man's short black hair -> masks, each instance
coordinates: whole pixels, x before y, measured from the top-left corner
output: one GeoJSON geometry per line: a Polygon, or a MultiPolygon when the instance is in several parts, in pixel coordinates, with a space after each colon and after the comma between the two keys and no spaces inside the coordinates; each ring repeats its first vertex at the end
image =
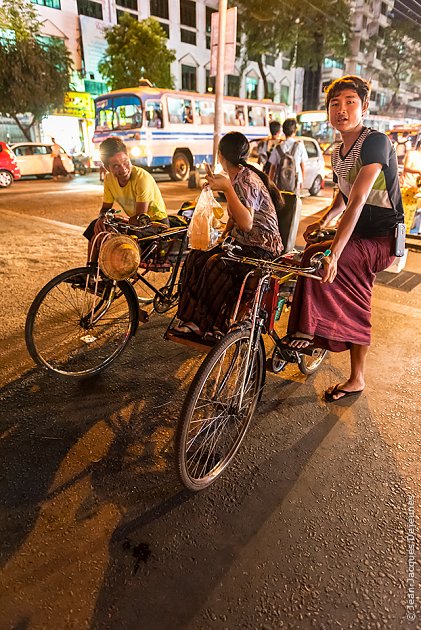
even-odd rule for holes
{"type": "Polygon", "coordinates": [[[129,153],[125,144],[119,137],[115,136],[110,136],[101,143],[99,148],[100,152],[100,156],[102,163],[106,166],[110,158],[111,158],[118,153],[123,152],[127,154],[129,153]]]}
{"type": "Polygon", "coordinates": [[[325,90],[325,96],[326,108],[329,109],[329,104],[332,99],[337,96],[343,91],[348,89],[356,92],[364,105],[369,102],[370,98],[371,87],[370,82],[356,75],[346,75],[333,81],[325,90]]]}
{"type": "Polygon", "coordinates": [[[297,122],[295,118],[289,118],[284,121],[283,126],[283,131],[286,137],[290,137],[292,134],[296,132],[297,128],[297,122]]]}
{"type": "Polygon", "coordinates": [[[271,136],[275,136],[276,134],[280,132],[281,126],[280,122],[275,120],[271,120],[273,121],[270,121],[269,126],[271,136]]]}

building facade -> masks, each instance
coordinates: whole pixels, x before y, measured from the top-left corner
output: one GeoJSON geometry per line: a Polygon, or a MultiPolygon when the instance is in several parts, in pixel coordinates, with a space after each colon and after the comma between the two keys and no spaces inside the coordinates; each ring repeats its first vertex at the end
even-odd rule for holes
{"type": "MultiPolygon", "coordinates": [[[[45,139],[65,130],[67,139],[62,141],[66,149],[86,150],[93,123],[87,110],[83,110],[78,100],[84,103],[89,95],[93,97],[107,91],[107,87],[97,67],[106,49],[104,30],[116,24],[122,14],[127,13],[140,21],[151,16],[157,19],[168,36],[168,48],[175,50],[176,58],[171,67],[176,89],[181,89],[200,92],[213,91],[213,79],[210,75],[210,48],[211,16],[218,6],[217,0],[33,0],[37,7],[44,37],[61,37],[71,53],[74,65],[73,85],[75,90],[69,98],[72,106],[60,116],[51,116],[43,122],[40,135],[45,139]],[[71,122],[67,118],[76,118],[78,122],[71,122]],[[79,104],[81,108],[79,117],[77,110],[79,104]]],[[[286,103],[293,111],[295,103],[299,108],[301,72],[289,68],[288,61],[280,55],[266,55],[265,68],[270,94],[274,101],[286,103]]],[[[237,57],[233,74],[225,76],[225,94],[256,99],[264,98],[264,88],[257,62],[252,60],[244,64],[242,56],[243,49],[240,40],[237,44],[237,57]]]]}
{"type": "MultiPolygon", "coordinates": [[[[322,78],[324,84],[345,74],[356,74],[371,80],[372,90],[369,109],[372,114],[386,113],[392,97],[392,90],[382,84],[379,78],[383,67],[376,48],[373,44],[373,40],[381,39],[383,34],[392,24],[395,8],[395,0],[351,0],[352,37],[350,47],[350,56],[342,60],[326,58],[324,62],[322,78]]],[[[419,94],[420,86],[409,83],[401,85],[400,94],[403,103],[407,105],[419,94]]]]}

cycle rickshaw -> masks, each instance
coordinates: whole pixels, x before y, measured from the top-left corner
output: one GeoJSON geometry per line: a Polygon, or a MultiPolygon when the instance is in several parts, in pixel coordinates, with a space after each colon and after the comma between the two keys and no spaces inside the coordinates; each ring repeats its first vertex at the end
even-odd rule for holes
{"type": "Polygon", "coordinates": [[[187,253],[187,237],[188,221],[194,207],[186,201],[176,218],[170,218],[175,227],[165,228],[158,234],[144,236],[151,223],[145,218],[145,225],[138,227],[129,225],[116,218],[114,209],[105,214],[106,238],[118,236],[120,250],[129,249],[132,255],[142,249],[138,260],[134,255],[134,265],[129,275],[123,280],[118,273],[112,277],[101,268],[101,243],[100,262],[65,271],[48,282],[36,296],[28,312],[25,327],[25,340],[30,355],[36,363],[61,376],[80,378],[91,377],[103,371],[121,354],[142,321],[147,321],[149,314],[144,309],[150,305],[157,313],[165,313],[178,302],[180,277],[183,261],[187,253]]]}
{"type": "MultiPolygon", "coordinates": [[[[285,257],[272,261],[248,258],[241,255],[241,249],[226,241],[223,247],[229,260],[251,267],[243,281],[227,333],[223,338],[215,343],[193,335],[178,335],[171,323],[165,335],[167,339],[192,346],[208,352],[193,379],[184,401],[176,431],[176,456],[178,473],[181,481],[189,490],[200,491],[215,482],[234,458],[245,436],[265,383],[266,368],[277,374],[289,363],[296,363],[304,374],[313,374],[320,366],[327,354],[327,350],[315,348],[291,349],[284,346],[275,330],[275,325],[291,298],[296,276],[307,276],[319,282],[322,278],[314,273],[321,267],[322,254],[317,254],[311,259],[309,267],[303,268],[293,259],[285,257]],[[242,301],[248,291],[248,305],[251,297],[251,315],[245,319],[239,317],[242,301]],[[268,334],[274,342],[275,346],[271,357],[267,360],[262,334],[268,334]]],[[[326,232],[318,236],[318,240],[324,240],[331,235],[326,232]]]]}

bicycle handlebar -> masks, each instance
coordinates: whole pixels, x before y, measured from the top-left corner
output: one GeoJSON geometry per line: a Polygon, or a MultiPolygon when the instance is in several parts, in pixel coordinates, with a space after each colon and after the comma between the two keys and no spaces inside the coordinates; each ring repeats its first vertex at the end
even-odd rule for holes
{"type": "Polygon", "coordinates": [[[293,273],[297,275],[313,278],[320,281],[322,277],[313,274],[322,267],[322,258],[316,254],[310,260],[311,266],[307,267],[298,267],[295,265],[268,260],[251,258],[234,253],[238,249],[240,253],[242,248],[231,241],[229,236],[222,244],[222,249],[226,252],[229,259],[237,262],[260,268],[275,276],[280,273],[293,273]]]}
{"type": "Polygon", "coordinates": [[[114,230],[121,233],[127,233],[128,231],[138,233],[139,237],[143,239],[155,239],[158,237],[175,237],[179,235],[185,234],[188,228],[187,226],[182,226],[173,228],[167,227],[163,224],[159,222],[152,222],[147,215],[140,215],[145,218],[144,220],[144,225],[137,226],[115,218],[115,209],[106,210],[104,221],[104,225],[111,227],[114,230]],[[152,235],[142,236],[142,234],[146,229],[151,227],[158,227],[163,228],[162,231],[152,235]]]}

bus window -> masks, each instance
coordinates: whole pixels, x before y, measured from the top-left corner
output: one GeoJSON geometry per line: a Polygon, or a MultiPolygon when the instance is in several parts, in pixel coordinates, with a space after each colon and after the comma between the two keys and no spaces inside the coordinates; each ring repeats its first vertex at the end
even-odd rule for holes
{"type": "Polygon", "coordinates": [[[249,106],[248,109],[249,126],[266,126],[266,115],[265,108],[256,106],[249,106]]]}
{"type": "Polygon", "coordinates": [[[148,127],[162,128],[163,126],[162,104],[161,101],[157,101],[147,100],[145,104],[145,114],[148,127]]]}
{"type": "Polygon", "coordinates": [[[283,110],[274,108],[270,108],[269,111],[268,118],[269,116],[269,122],[273,121],[277,121],[281,123],[282,124],[283,123],[285,119],[285,115],[283,110]]]}
{"type": "Polygon", "coordinates": [[[210,100],[196,100],[196,115],[200,117],[201,124],[214,124],[215,112],[215,105],[214,101],[210,100]]]}
{"type": "Polygon", "coordinates": [[[228,126],[234,126],[239,125],[244,126],[245,124],[244,106],[240,106],[230,103],[224,103],[224,124],[228,126]]]}
{"type": "Polygon", "coordinates": [[[235,119],[235,106],[234,104],[224,103],[224,124],[227,125],[232,126],[236,124],[235,119]]]}
{"type": "Polygon", "coordinates": [[[140,99],[133,95],[123,95],[119,96],[114,96],[113,103],[115,112],[114,125],[114,129],[129,129],[141,127],[142,123],[142,112],[140,99]]]}
{"type": "Polygon", "coordinates": [[[168,113],[169,123],[176,124],[191,123],[193,122],[192,111],[192,103],[190,99],[179,98],[168,96],[167,99],[168,113]]]}
{"type": "Polygon", "coordinates": [[[113,121],[114,111],[112,107],[112,99],[105,99],[96,102],[96,115],[95,126],[96,130],[101,131],[107,131],[113,129],[113,121]]]}
{"type": "Polygon", "coordinates": [[[236,125],[245,126],[245,116],[244,107],[243,105],[239,105],[235,107],[235,123],[236,125]]]}

